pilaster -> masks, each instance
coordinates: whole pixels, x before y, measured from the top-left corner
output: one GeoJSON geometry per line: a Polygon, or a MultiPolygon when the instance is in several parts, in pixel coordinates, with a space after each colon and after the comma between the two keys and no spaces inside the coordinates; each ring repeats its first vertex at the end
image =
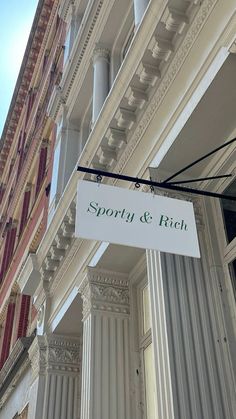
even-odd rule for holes
{"type": "Polygon", "coordinates": [[[109,272],[96,270],[92,268],[88,268],[86,276],[81,286],[80,291],[82,295],[83,303],[83,358],[82,378],[81,401],[81,419],[130,419],[129,358],[129,289],[127,276],[119,273],[109,272]]]}
{"type": "Polygon", "coordinates": [[[37,336],[34,341],[29,350],[29,356],[32,368],[32,383],[31,390],[32,396],[29,400],[33,401],[29,408],[29,419],[77,419],[79,409],[78,402],[80,367],[80,342],[78,338],[72,337],[53,335],[45,335],[43,336],[37,336]]]}
{"type": "MultiPolygon", "coordinates": [[[[158,417],[176,419],[201,417],[209,419],[226,417],[230,419],[234,417],[234,402],[231,390],[234,385],[230,377],[230,373],[226,354],[227,348],[220,343],[221,327],[222,319],[217,318],[216,314],[219,306],[221,304],[219,295],[216,291],[218,285],[213,277],[209,272],[207,250],[204,240],[205,230],[201,199],[193,198],[194,207],[201,251],[201,259],[187,257],[147,250],[147,259],[148,275],[150,286],[150,301],[152,317],[152,328],[154,347],[154,354],[156,377],[158,417]]],[[[183,198],[182,194],[175,194],[175,198],[183,198]]]]}

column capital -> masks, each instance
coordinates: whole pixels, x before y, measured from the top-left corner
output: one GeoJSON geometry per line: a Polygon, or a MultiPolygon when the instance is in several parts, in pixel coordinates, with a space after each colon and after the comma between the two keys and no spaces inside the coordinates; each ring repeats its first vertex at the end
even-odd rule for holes
{"type": "Polygon", "coordinates": [[[82,294],[83,304],[83,316],[84,320],[92,311],[100,311],[98,310],[119,314],[129,314],[129,283],[127,275],[115,272],[95,269],[93,268],[88,268],[85,277],[80,286],[80,293],[82,294]]]}
{"type": "Polygon", "coordinates": [[[102,58],[108,62],[109,62],[110,57],[110,53],[109,49],[106,48],[101,45],[97,44],[93,52],[93,63],[97,63],[95,62],[99,59],[97,58],[102,58]]]}
{"type": "Polygon", "coordinates": [[[75,337],[67,337],[52,334],[50,335],[36,336],[28,352],[31,363],[33,379],[40,375],[44,375],[48,372],[55,373],[60,373],[73,375],[73,374],[77,375],[80,370],[80,339],[75,337]]]}

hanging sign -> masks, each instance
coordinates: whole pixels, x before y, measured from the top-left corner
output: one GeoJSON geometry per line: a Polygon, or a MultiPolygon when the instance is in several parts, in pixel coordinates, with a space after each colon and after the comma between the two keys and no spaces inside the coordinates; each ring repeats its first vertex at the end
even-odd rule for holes
{"type": "Polygon", "coordinates": [[[79,181],[77,191],[76,224],[75,233],[76,237],[95,240],[104,241],[117,244],[155,250],[182,255],[196,257],[200,257],[196,226],[193,207],[191,202],[184,201],[132,190],[86,181],[79,181]]]}

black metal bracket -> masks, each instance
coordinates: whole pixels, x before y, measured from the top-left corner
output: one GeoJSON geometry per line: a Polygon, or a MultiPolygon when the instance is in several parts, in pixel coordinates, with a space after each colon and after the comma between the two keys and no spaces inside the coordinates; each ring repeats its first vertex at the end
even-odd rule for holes
{"type": "MultiPolygon", "coordinates": [[[[222,149],[235,142],[236,140],[236,138],[235,138],[212,150],[208,153],[199,158],[186,166],[166,179],[165,179],[163,183],[169,182],[171,180],[180,174],[184,172],[188,169],[192,167],[198,163],[204,160],[208,157],[214,154],[218,151],[222,149]]],[[[230,175],[228,175],[224,175],[220,177],[226,177],[230,175]]],[[[200,179],[196,179],[197,182],[200,179]]],[[[217,178],[219,177],[215,177],[213,178],[217,178]]],[[[203,180],[205,180],[204,178],[203,180]]]]}
{"type": "MultiPolygon", "coordinates": [[[[106,177],[121,180],[131,182],[135,184],[141,184],[164,189],[171,190],[198,195],[211,197],[236,201],[236,196],[227,195],[201,190],[179,186],[173,183],[169,183],[165,181],[163,182],[157,182],[140,178],[123,175],[95,169],[79,166],[78,165],[77,170],[84,173],[92,174],[98,176],[106,177]]],[[[232,175],[223,175],[223,177],[227,176],[227,177],[232,175]]]]}

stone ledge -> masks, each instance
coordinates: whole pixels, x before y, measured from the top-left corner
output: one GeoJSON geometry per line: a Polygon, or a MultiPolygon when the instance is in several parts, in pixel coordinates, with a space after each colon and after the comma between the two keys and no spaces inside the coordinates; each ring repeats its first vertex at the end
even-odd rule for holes
{"type": "Polygon", "coordinates": [[[20,288],[21,292],[21,293],[32,296],[34,295],[34,293],[38,286],[40,281],[40,274],[38,264],[37,255],[32,253],[30,253],[27,258],[25,263],[17,279],[17,282],[20,288]]]}

